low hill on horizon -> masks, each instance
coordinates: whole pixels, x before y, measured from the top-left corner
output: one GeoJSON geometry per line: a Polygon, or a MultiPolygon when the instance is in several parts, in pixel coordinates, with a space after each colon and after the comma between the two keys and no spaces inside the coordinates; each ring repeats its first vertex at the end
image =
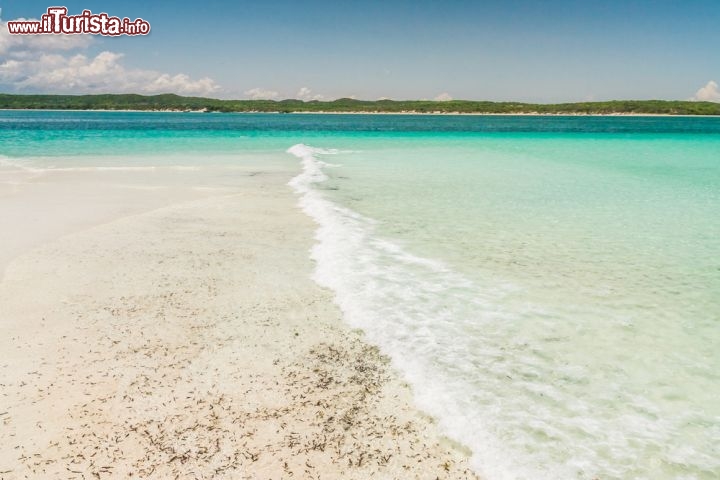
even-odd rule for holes
{"type": "Polygon", "coordinates": [[[0,94],[0,109],[95,110],[130,110],[153,111],[165,110],[176,111],[298,113],[326,112],[331,113],[451,113],[591,115],[631,114],[686,115],[720,115],[720,103],[688,101],[644,100],[622,100],[551,104],[538,104],[515,102],[472,101],[464,100],[438,101],[416,100],[387,100],[369,101],[344,98],[331,101],[305,101],[293,99],[279,100],[226,100],[198,97],[185,97],[173,94],[165,94],[148,96],[135,94],[54,95],[0,94]]]}

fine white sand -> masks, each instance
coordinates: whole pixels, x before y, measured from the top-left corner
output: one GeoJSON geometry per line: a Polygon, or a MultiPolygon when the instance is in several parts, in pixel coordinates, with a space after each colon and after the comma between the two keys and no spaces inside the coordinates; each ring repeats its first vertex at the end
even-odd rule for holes
{"type": "Polygon", "coordinates": [[[4,276],[0,287],[0,479],[187,478],[309,478],[474,478],[467,465],[467,452],[440,436],[433,422],[413,408],[410,391],[375,348],[364,343],[361,332],[347,330],[329,292],[312,283],[309,255],[315,225],[296,206],[297,199],[286,184],[293,172],[278,170],[227,169],[211,172],[84,171],[40,173],[4,169],[0,184],[0,204],[4,276]]]}

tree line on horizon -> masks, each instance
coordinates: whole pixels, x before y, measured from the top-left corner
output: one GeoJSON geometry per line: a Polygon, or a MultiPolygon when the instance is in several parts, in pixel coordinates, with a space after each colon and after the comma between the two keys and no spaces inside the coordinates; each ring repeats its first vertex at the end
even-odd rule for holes
{"type": "Polygon", "coordinates": [[[445,101],[410,100],[387,100],[369,101],[344,98],[331,101],[305,101],[293,99],[281,100],[226,100],[198,97],[185,97],[173,94],[147,96],[134,94],[66,95],[34,95],[0,94],[0,109],[97,110],[130,110],[153,111],[161,110],[221,112],[228,113],[256,112],[281,113],[344,112],[387,113],[468,113],[513,114],[531,113],[544,114],[657,114],[680,115],[720,115],[720,103],[688,101],[644,100],[624,100],[551,104],[536,104],[516,102],[502,102],[455,100],[445,101]]]}

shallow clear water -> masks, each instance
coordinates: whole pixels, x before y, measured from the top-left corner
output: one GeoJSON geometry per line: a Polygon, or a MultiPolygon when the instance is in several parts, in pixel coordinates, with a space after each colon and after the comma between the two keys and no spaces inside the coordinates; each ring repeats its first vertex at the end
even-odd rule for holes
{"type": "Polygon", "coordinates": [[[648,478],[718,478],[720,467],[720,118],[494,117],[339,115],[238,115],[27,112],[0,112],[0,152],[4,162],[38,168],[57,167],[261,162],[295,168],[299,159],[304,169],[290,184],[301,196],[301,206],[319,222],[318,242],[312,253],[317,262],[316,281],[333,289],[349,324],[365,329],[369,339],[382,347],[414,387],[419,406],[437,417],[445,433],[473,449],[473,466],[488,480],[507,478],[648,478]]]}

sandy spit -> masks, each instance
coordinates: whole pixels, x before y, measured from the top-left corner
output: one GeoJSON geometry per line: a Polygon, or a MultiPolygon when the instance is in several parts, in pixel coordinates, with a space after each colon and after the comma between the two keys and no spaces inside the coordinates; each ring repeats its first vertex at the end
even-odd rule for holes
{"type": "Polygon", "coordinates": [[[13,260],[7,267],[0,288],[0,479],[97,479],[112,478],[195,479],[475,478],[467,464],[467,453],[440,435],[433,421],[414,409],[410,392],[377,349],[365,343],[360,332],[347,330],[329,292],[312,283],[309,257],[314,223],[300,212],[284,177],[255,175],[234,193],[191,201],[124,218],[61,237],[13,260]]]}

